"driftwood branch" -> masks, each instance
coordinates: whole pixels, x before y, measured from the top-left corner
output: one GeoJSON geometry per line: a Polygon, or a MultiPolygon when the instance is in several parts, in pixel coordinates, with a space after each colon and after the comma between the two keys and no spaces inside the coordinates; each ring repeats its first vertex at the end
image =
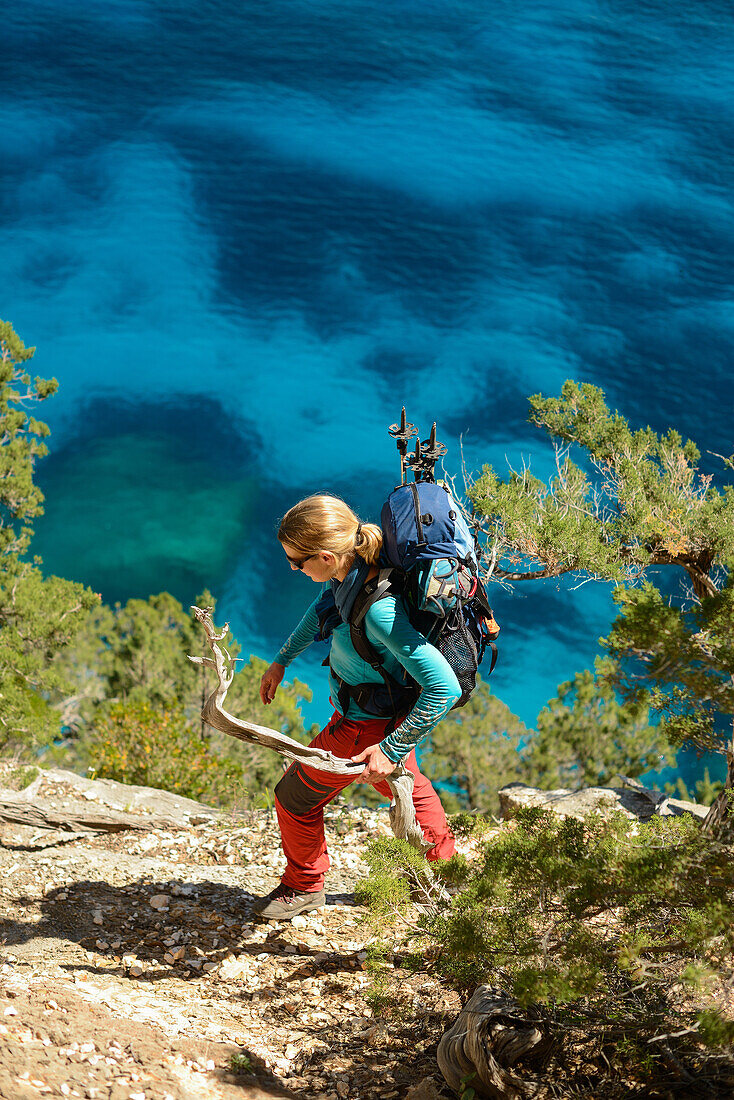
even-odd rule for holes
{"type": "MultiPolygon", "coordinates": [[[[228,624],[218,633],[213,625],[210,608],[192,607],[192,611],[205,630],[213,657],[188,657],[193,662],[216,670],[218,685],[205,701],[202,711],[202,719],[213,728],[247,743],[256,744],[280,753],[285,759],[303,764],[315,769],[341,775],[359,774],[365,766],[336,756],[327,750],[303,745],[278,731],[239,719],[230,714],[224,707],[227,693],[234,676],[234,661],[222,643],[229,630],[228,624]]],[[[432,847],[424,838],[416,819],[412,799],[413,775],[400,763],[386,780],[390,788],[393,800],[390,810],[390,823],[395,836],[408,842],[423,853],[432,847]]]]}
{"type": "Polygon", "coordinates": [[[534,1024],[521,1016],[518,1007],[509,997],[486,984],[477,989],[452,1026],[441,1038],[437,1051],[437,1061],[444,1078],[452,1089],[460,1094],[463,1084],[468,1084],[478,1096],[494,1100],[525,1100],[535,1095],[538,1089],[538,1079],[532,1075],[521,1077],[510,1069],[519,1061],[544,1062],[552,1044],[534,1024]]]}
{"type": "Polygon", "coordinates": [[[83,807],[76,805],[72,808],[61,808],[50,802],[39,800],[29,803],[22,800],[2,798],[0,802],[0,822],[24,825],[42,829],[59,829],[76,832],[112,832],[127,829],[149,830],[159,828],[180,827],[180,823],[173,818],[156,815],[141,816],[108,809],[83,807]]]}

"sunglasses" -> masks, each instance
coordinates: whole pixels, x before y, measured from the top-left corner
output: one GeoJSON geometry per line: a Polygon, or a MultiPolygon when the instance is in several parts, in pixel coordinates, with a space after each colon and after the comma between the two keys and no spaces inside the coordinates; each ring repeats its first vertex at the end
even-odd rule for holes
{"type": "Polygon", "coordinates": [[[299,570],[303,569],[304,565],[314,557],[317,555],[313,554],[304,558],[299,560],[293,558],[286,554],[287,559],[289,562],[292,568],[299,570]]]}

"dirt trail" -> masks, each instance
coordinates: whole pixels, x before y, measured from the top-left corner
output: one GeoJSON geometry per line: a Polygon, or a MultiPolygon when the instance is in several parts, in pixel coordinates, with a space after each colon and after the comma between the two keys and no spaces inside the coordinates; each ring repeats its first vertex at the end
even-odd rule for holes
{"type": "Polygon", "coordinates": [[[257,923],[251,915],[252,898],[268,892],[279,880],[282,864],[277,827],[266,810],[237,819],[217,818],[205,807],[143,789],[91,782],[64,774],[42,773],[29,794],[69,809],[92,802],[143,815],[165,799],[166,813],[178,813],[181,826],[149,831],[76,836],[10,824],[0,828],[0,1100],[77,1096],[91,1100],[225,1100],[293,1096],[337,1100],[444,1096],[434,1048],[447,1021],[458,1011],[458,1000],[424,975],[400,974],[406,1012],[386,1021],[374,1017],[365,993],[371,978],[364,970],[368,933],[353,897],[354,882],[367,871],[361,858],[368,838],[389,833],[386,813],[335,806],[326,819],[332,864],[325,910],[282,924],[257,923]]]}

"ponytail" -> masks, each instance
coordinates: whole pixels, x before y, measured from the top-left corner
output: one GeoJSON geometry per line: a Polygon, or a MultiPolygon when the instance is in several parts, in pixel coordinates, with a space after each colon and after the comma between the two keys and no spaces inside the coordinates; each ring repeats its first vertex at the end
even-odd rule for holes
{"type": "Polygon", "coordinates": [[[360,524],[359,523],[357,529],[354,543],[356,552],[371,565],[377,565],[382,547],[382,531],[378,525],[371,523],[360,524]]]}

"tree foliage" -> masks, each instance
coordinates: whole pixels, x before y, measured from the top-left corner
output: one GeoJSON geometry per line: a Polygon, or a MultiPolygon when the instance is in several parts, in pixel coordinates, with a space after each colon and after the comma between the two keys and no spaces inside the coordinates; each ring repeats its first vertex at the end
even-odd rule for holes
{"type": "Polygon", "coordinates": [[[73,641],[85,613],[100,599],[85,586],[54,577],[43,577],[38,557],[32,562],[27,559],[33,533],[32,520],[43,512],[43,496],[33,479],[36,462],[48,452],[42,440],[50,433],[46,424],[33,417],[34,406],[56,392],[56,381],[32,378],[26,366],[36,349],[26,348],[7,322],[0,321],[0,749],[53,739],[59,728],[58,716],[51,706],[67,687],[60,670],[53,663],[53,656],[73,641]]]}
{"type": "Polygon", "coordinates": [[[582,997],[605,999],[624,992],[623,974],[652,983],[670,983],[671,973],[661,973],[656,960],[682,951],[702,967],[722,966],[722,976],[729,977],[734,939],[731,899],[734,877],[728,846],[709,843],[692,817],[656,818],[631,830],[628,818],[618,813],[607,821],[596,817],[583,822],[537,810],[522,811],[514,828],[503,830],[485,846],[484,860],[468,868],[461,893],[433,927],[442,945],[443,967],[465,981],[485,980],[492,971],[503,971],[520,1001],[572,1001],[582,997]]]}
{"type": "MultiPolygon", "coordinates": [[[[730,846],[707,838],[693,817],[655,818],[643,825],[617,813],[606,819],[593,815],[586,822],[528,809],[511,822],[488,831],[481,817],[475,819],[475,855],[432,865],[435,874],[454,887],[451,899],[434,893],[412,929],[413,958],[420,952],[422,970],[440,972],[451,984],[465,990],[485,981],[513,995],[522,1006],[531,1007],[542,1031],[555,1036],[560,1047],[576,1029],[589,1036],[598,1065],[593,1095],[631,1095],[624,1090],[605,1092],[603,1080],[632,1077],[636,1095],[665,1095],[666,1067],[677,1066],[677,1074],[695,1079],[658,1040],[674,1044],[683,1063],[704,1063],[715,1076],[722,1063],[702,1053],[703,1044],[728,1049],[734,1037],[734,1023],[717,1007],[716,994],[732,982],[734,942],[734,867],[730,846]]],[[[371,875],[360,887],[360,895],[382,933],[399,942],[406,924],[407,885],[417,877],[414,862],[399,842],[383,840],[367,849],[371,875]]]]}
{"type": "Polygon", "coordinates": [[[734,591],[731,574],[727,574],[722,589],[702,600],[683,600],[676,607],[652,582],[645,582],[638,588],[616,590],[614,598],[621,612],[605,641],[610,653],[617,663],[615,679],[627,697],[634,700],[646,699],[660,717],[662,729],[672,742],[679,745],[690,741],[706,750],[716,750],[731,732],[731,720],[734,713],[734,591]]]}
{"type": "Polygon", "coordinates": [[[530,397],[531,422],[545,429],[557,445],[557,473],[547,484],[527,471],[512,471],[505,482],[488,466],[469,488],[469,497],[484,528],[487,558],[495,576],[517,580],[579,572],[621,583],[634,581],[653,566],[675,564],[687,573],[699,597],[713,594],[719,589],[711,574],[715,562],[727,567],[734,555],[734,488],[721,493],[712,486],[712,477],[699,471],[699,449],[673,429],[661,437],[649,428],[633,431],[621,415],[607,408],[602,390],[592,385],[566,381],[559,398],[530,397]],[[586,453],[585,467],[571,461],[570,448],[582,448],[586,453]]]}
{"type": "Polygon", "coordinates": [[[33,480],[36,460],[47,454],[47,446],[41,441],[49,435],[49,426],[33,417],[31,409],[57,391],[58,384],[55,379],[32,378],[26,366],[35,353],[36,348],[26,348],[9,323],[0,320],[0,552],[3,562],[20,559],[28,550],[33,531],[29,521],[42,513],[43,495],[33,480]]]}
{"type": "Polygon", "coordinates": [[[613,669],[611,662],[599,660],[596,667],[596,675],[588,669],[576,674],[573,679],[560,685],[557,694],[538,715],[536,732],[528,744],[525,761],[527,782],[545,789],[557,787],[575,789],[587,786],[609,786],[619,773],[634,778],[651,769],[675,762],[662,728],[650,724],[648,706],[644,699],[619,700],[609,676],[613,669]]]}
{"type": "Polygon", "coordinates": [[[125,703],[119,702],[99,709],[83,745],[90,761],[89,771],[96,776],[124,783],[155,787],[212,804],[234,802],[243,790],[246,777],[243,763],[228,753],[216,754],[208,740],[203,740],[179,706],[165,707],[141,699],[125,703]]]}
{"type": "MultiPolygon", "coordinates": [[[[493,576],[515,581],[572,573],[615,582],[614,597],[620,612],[606,641],[613,662],[604,673],[630,706],[649,706],[659,721],[661,734],[675,745],[692,742],[701,749],[723,748],[731,735],[734,712],[734,593],[731,568],[734,561],[734,486],[714,487],[712,475],[701,472],[699,448],[672,429],[661,436],[648,428],[633,430],[621,415],[608,409],[602,391],[595,386],[567,381],[559,398],[531,397],[531,421],[546,430],[556,444],[557,472],[546,484],[527,471],[512,471],[504,482],[489,466],[469,487],[469,494],[484,540],[484,557],[493,576]],[[674,597],[668,594],[674,586],[660,567],[677,567],[682,584],[674,597]],[[581,465],[570,459],[573,449],[582,452],[581,465]]],[[[711,811],[710,828],[734,827],[724,792],[711,811]]],[[[734,785],[734,754],[729,747],[729,789],[734,785]]],[[[724,468],[732,468],[732,460],[724,459],[724,468]]]]}

